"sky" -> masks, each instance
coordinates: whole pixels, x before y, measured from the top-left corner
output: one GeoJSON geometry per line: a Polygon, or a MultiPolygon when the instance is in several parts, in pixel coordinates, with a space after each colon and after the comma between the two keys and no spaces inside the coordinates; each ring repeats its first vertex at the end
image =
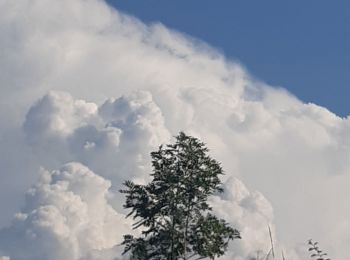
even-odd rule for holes
{"type": "MultiPolygon", "coordinates": [[[[225,256],[219,259],[249,260],[259,252],[264,254],[270,250],[269,225],[278,255],[283,251],[287,259],[300,260],[308,258],[306,240],[314,238],[333,259],[350,259],[350,209],[348,184],[350,180],[350,119],[333,112],[327,106],[317,102],[306,102],[286,84],[270,82],[280,77],[279,73],[270,69],[271,76],[262,74],[240,56],[247,53],[255,57],[256,50],[237,51],[237,55],[204,38],[164,23],[150,23],[119,10],[102,0],[1,0],[0,5],[0,180],[0,259],[29,260],[102,260],[123,259],[121,243],[123,233],[139,234],[131,228],[132,220],[124,218],[127,213],[123,208],[124,196],[118,192],[127,178],[141,184],[149,181],[151,171],[150,154],[162,144],[171,143],[180,131],[201,139],[210,148],[210,155],[221,163],[225,173],[222,179],[225,193],[211,197],[210,202],[216,215],[227,220],[231,225],[241,231],[242,239],[231,243],[225,256]]],[[[254,43],[256,49],[265,49],[267,38],[259,32],[252,33],[262,40],[254,43]]],[[[224,34],[229,35],[233,32],[224,25],[216,24],[224,34]]],[[[331,53],[338,53],[342,49],[329,45],[331,53]]],[[[201,31],[210,31],[210,25],[203,23],[201,31]]],[[[330,87],[323,86],[330,93],[335,90],[333,81],[330,87]]],[[[304,75],[314,79],[312,71],[305,70],[304,75]]],[[[292,37],[295,43],[300,40],[301,32],[292,37]]]]}
{"type": "Polygon", "coordinates": [[[348,98],[350,91],[350,75],[348,71],[350,64],[350,29],[348,25],[350,21],[348,1],[336,1],[338,2],[312,0],[308,1],[236,1],[224,0],[219,2],[210,0],[194,1],[181,0],[177,1],[137,1],[107,0],[110,4],[148,23],[160,22],[171,28],[202,40],[219,49],[225,56],[240,62],[256,77],[274,86],[286,88],[305,102],[312,102],[326,107],[333,112],[340,116],[348,116],[350,108],[348,98]]]}

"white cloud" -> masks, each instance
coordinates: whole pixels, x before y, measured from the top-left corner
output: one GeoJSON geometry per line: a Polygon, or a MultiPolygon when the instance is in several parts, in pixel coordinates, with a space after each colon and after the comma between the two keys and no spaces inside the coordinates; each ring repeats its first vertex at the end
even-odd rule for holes
{"type": "MultiPolygon", "coordinates": [[[[80,1],[19,0],[15,1],[5,0],[0,2],[0,39],[0,47],[3,52],[0,61],[1,96],[0,101],[0,156],[0,206],[1,210],[0,227],[7,225],[12,214],[25,204],[24,212],[28,216],[12,225],[11,230],[22,230],[35,224],[32,218],[36,217],[46,223],[58,218],[52,229],[43,229],[43,235],[60,246],[69,248],[73,258],[81,253],[76,239],[60,242],[67,229],[59,221],[63,211],[52,209],[65,201],[47,202],[47,207],[41,208],[37,203],[31,207],[21,200],[23,192],[37,180],[39,165],[53,170],[70,161],[82,162],[99,175],[112,181],[113,190],[119,188],[122,180],[130,178],[146,181],[150,172],[149,153],[181,130],[199,137],[208,144],[213,156],[221,161],[226,172],[224,182],[238,176],[250,189],[262,192],[248,192],[239,181],[233,186],[247,197],[244,209],[238,196],[223,198],[218,202],[224,208],[238,210],[232,221],[244,229],[249,240],[243,240],[244,253],[255,247],[266,247],[266,223],[276,223],[276,240],[291,248],[311,237],[321,240],[322,245],[337,259],[350,258],[348,250],[350,206],[345,199],[350,195],[346,184],[350,181],[349,161],[350,155],[350,124],[348,118],[340,118],[323,108],[313,104],[304,104],[283,89],[275,89],[253,80],[240,65],[227,60],[214,50],[204,44],[172,31],[159,24],[145,25],[108,7],[102,0],[80,1]],[[250,218],[241,217],[239,211],[251,211],[250,218]],[[260,239],[254,240],[251,233],[256,230],[260,239]],[[275,217],[269,212],[272,204],[275,217]]],[[[80,196],[61,191],[57,191],[57,197],[72,199],[80,196]]],[[[116,195],[112,206],[119,211],[122,198],[116,195]]],[[[56,198],[50,184],[41,184],[50,188],[51,199],[56,198]]],[[[29,248],[28,240],[19,240],[29,248]]],[[[114,254],[112,249],[104,254],[114,254]]],[[[91,252],[92,259],[98,257],[91,252]]]]}
{"type": "Polygon", "coordinates": [[[247,189],[245,185],[235,177],[231,177],[225,184],[225,192],[222,197],[214,197],[211,199],[211,203],[214,209],[220,217],[230,222],[232,226],[236,228],[241,232],[242,240],[236,241],[230,244],[230,249],[224,259],[247,259],[250,257],[256,256],[256,252],[260,252],[262,258],[264,253],[267,254],[271,246],[269,238],[268,227],[273,225],[273,210],[271,205],[261,193],[255,191],[251,192],[247,189]]]}
{"type": "MultiPolygon", "coordinates": [[[[86,167],[78,163],[70,163],[63,166],[58,170],[50,172],[43,171],[40,182],[27,192],[25,206],[22,212],[17,214],[11,226],[0,233],[1,248],[13,259],[85,259],[90,255],[118,245],[121,241],[121,234],[130,232],[130,225],[124,220],[125,216],[116,212],[107,201],[108,189],[112,186],[110,182],[92,172],[86,167]]],[[[121,250],[119,246],[118,256],[121,250]]]]}
{"type": "Polygon", "coordinates": [[[23,128],[27,141],[35,151],[40,161],[47,167],[58,167],[61,163],[73,160],[79,161],[106,177],[110,178],[117,185],[129,178],[137,178],[141,179],[145,177],[145,172],[150,173],[150,159],[149,152],[155,149],[161,144],[170,140],[170,133],[164,125],[164,119],[160,109],[154,102],[150,93],[145,91],[138,91],[127,96],[123,96],[117,99],[110,98],[99,107],[93,103],[88,103],[82,100],[74,100],[70,94],[61,92],[52,92],[42,98],[31,107],[26,117],[23,128]]]}
{"type": "MultiPolygon", "coordinates": [[[[21,212],[16,214],[11,225],[7,228],[0,230],[0,250],[6,255],[10,255],[12,259],[24,260],[53,259],[121,259],[122,248],[120,245],[123,234],[134,233],[131,228],[131,221],[125,219],[125,215],[116,211],[110,203],[109,190],[111,186],[111,182],[96,174],[80,163],[74,162],[63,165],[59,170],[49,171],[42,169],[38,183],[27,192],[24,206],[21,212]]],[[[257,249],[268,249],[266,234],[267,228],[260,223],[272,224],[273,217],[272,208],[269,202],[258,192],[250,193],[241,182],[234,178],[227,183],[226,188],[229,192],[222,197],[213,197],[211,201],[217,214],[226,219],[235,227],[239,228],[246,240],[234,242],[229,251],[227,257],[233,256],[237,258],[244,259],[257,249]]]]}
{"type": "MultiPolygon", "coordinates": [[[[131,221],[125,219],[125,215],[116,211],[110,203],[110,193],[111,182],[96,174],[80,163],[73,162],[64,165],[58,170],[51,171],[41,170],[40,180],[27,192],[24,206],[21,212],[16,214],[11,225],[7,228],[0,230],[0,249],[5,255],[10,255],[12,259],[24,260],[53,259],[121,259],[122,246],[120,246],[123,234],[134,233],[131,227],[131,221]]],[[[234,242],[230,248],[226,258],[234,257],[238,259],[244,259],[257,250],[269,249],[269,239],[266,226],[260,224],[272,225],[273,217],[272,208],[269,202],[258,192],[249,192],[245,186],[239,180],[232,178],[226,184],[226,191],[221,198],[214,196],[211,201],[217,214],[226,219],[235,227],[239,229],[246,240],[234,242]]]]}

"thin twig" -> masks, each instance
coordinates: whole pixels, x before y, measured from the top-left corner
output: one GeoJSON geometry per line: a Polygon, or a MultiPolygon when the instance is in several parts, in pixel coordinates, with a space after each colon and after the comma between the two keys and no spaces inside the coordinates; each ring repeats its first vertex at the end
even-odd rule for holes
{"type": "Polygon", "coordinates": [[[272,247],[268,252],[268,254],[266,256],[266,260],[268,260],[270,255],[272,251],[272,247]]]}
{"type": "Polygon", "coordinates": [[[272,236],[270,225],[268,225],[270,240],[271,244],[271,248],[273,259],[275,259],[274,248],[272,236]]]}

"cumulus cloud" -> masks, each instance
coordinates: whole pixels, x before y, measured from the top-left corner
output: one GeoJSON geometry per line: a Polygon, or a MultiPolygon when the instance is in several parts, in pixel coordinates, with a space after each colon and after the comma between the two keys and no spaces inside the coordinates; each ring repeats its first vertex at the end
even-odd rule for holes
{"type": "Polygon", "coordinates": [[[75,100],[70,94],[63,92],[50,92],[32,106],[27,115],[23,127],[27,142],[31,146],[38,157],[47,167],[57,167],[63,162],[73,160],[81,162],[100,174],[113,180],[116,185],[128,178],[145,178],[145,172],[150,173],[149,152],[153,150],[170,139],[170,133],[164,125],[164,119],[160,109],[154,102],[150,93],[146,91],[137,91],[127,96],[123,96],[116,99],[111,98],[105,101],[102,105],[98,106],[94,103],[88,103],[82,100],[75,100]]]}
{"type": "MultiPolygon", "coordinates": [[[[2,179],[0,186],[0,227],[11,225],[6,231],[8,235],[6,250],[20,259],[29,250],[44,255],[64,247],[70,254],[66,259],[85,256],[99,259],[93,244],[79,237],[72,224],[64,223],[65,218],[89,223],[99,217],[88,213],[95,205],[80,192],[101,187],[101,200],[108,187],[106,179],[110,180],[112,201],[104,201],[104,206],[121,213],[122,198],[113,193],[124,179],[134,179],[141,182],[147,181],[150,172],[149,153],[162,143],[166,143],[181,130],[200,138],[207,143],[212,155],[221,162],[226,172],[224,179],[228,192],[225,197],[217,198],[218,213],[227,216],[230,211],[230,221],[241,228],[247,238],[233,249],[244,257],[254,248],[265,250],[268,245],[266,223],[271,224],[276,240],[284,246],[294,249],[311,237],[319,239],[332,256],[342,259],[350,257],[347,247],[350,237],[349,225],[350,207],[345,198],[350,195],[347,186],[350,179],[349,159],[350,155],[350,124],[348,118],[340,118],[326,109],[314,104],[305,104],[283,89],[273,88],[256,81],[238,64],[227,60],[216,51],[202,43],[166,28],[160,24],[146,25],[109,7],[105,2],[98,0],[78,1],[21,0],[15,1],[5,0],[0,2],[0,40],[0,47],[3,51],[0,61],[1,96],[0,101],[0,175],[2,179]],[[78,173],[72,179],[56,180],[57,176],[68,178],[61,170],[40,181],[26,201],[22,199],[24,191],[37,181],[39,166],[54,170],[71,161],[76,161],[89,167],[95,174],[76,163],[67,172],[90,172],[87,183],[78,173]],[[30,228],[46,239],[40,250],[34,250],[36,243],[29,244],[30,228]],[[13,252],[10,246],[18,240],[27,250],[13,252]],[[24,205],[22,212],[10,225],[10,217],[24,205]],[[79,179],[79,189],[74,188],[75,178],[79,179]],[[68,207],[70,200],[74,201],[76,209],[68,207]],[[54,220],[58,220],[52,227],[44,226],[54,220]]],[[[86,232],[96,232],[96,245],[105,248],[104,255],[113,255],[113,245],[107,243],[109,234],[86,227],[86,232]]]]}
{"type": "MultiPolygon", "coordinates": [[[[52,172],[43,171],[40,182],[27,192],[25,206],[21,213],[16,214],[12,224],[9,228],[0,231],[0,248],[13,259],[87,259],[92,254],[98,255],[98,252],[117,247],[121,240],[121,234],[129,232],[130,227],[124,219],[124,215],[117,213],[107,201],[108,190],[111,185],[109,181],[97,175],[81,164],[77,163],[69,163],[52,172]]],[[[120,255],[121,249],[115,251],[116,255],[120,255]]]]}
{"type": "Polygon", "coordinates": [[[273,210],[271,205],[262,194],[256,191],[249,191],[245,185],[241,181],[234,177],[232,177],[226,182],[224,187],[225,191],[222,196],[216,196],[212,198],[210,202],[218,216],[227,220],[236,228],[241,231],[241,235],[244,239],[230,244],[230,250],[223,259],[249,259],[249,257],[255,257],[257,252],[259,252],[261,256],[266,255],[271,247],[269,239],[268,227],[273,225],[273,210]]]}
{"type": "MultiPolygon", "coordinates": [[[[30,260],[47,259],[122,259],[122,234],[135,233],[131,229],[131,222],[125,219],[125,215],[116,211],[110,203],[109,190],[111,186],[111,182],[96,174],[80,163],[73,162],[64,165],[57,170],[49,171],[42,169],[39,182],[27,192],[24,206],[21,212],[16,214],[12,222],[11,226],[0,231],[0,250],[13,259],[26,259],[30,260]]],[[[211,199],[215,211],[219,216],[223,217],[240,230],[245,239],[232,245],[225,259],[232,257],[236,259],[245,259],[257,250],[268,249],[269,245],[266,229],[262,224],[272,225],[273,215],[271,204],[258,192],[249,192],[242,182],[234,178],[225,183],[227,192],[221,197],[215,196],[211,199]]]]}

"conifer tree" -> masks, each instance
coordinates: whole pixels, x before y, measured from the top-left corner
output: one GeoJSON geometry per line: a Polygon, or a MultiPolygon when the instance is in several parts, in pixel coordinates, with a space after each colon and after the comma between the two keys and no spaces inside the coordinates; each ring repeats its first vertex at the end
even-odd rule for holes
{"type": "Polygon", "coordinates": [[[227,248],[229,241],[240,237],[239,231],[230,227],[226,221],[218,218],[212,213],[212,209],[207,202],[209,196],[223,191],[219,177],[224,173],[218,162],[210,157],[204,143],[197,139],[181,132],[176,138],[176,143],[158,147],[158,151],[151,152],[153,170],[151,182],[146,185],[139,185],[129,181],[124,182],[126,189],[120,191],[126,195],[125,208],[131,210],[127,217],[132,216],[135,221],[133,225],[134,229],[141,228],[141,237],[136,238],[131,235],[124,235],[124,253],[130,252],[131,259],[142,259],[162,260],[214,258],[223,255],[227,248]]]}

